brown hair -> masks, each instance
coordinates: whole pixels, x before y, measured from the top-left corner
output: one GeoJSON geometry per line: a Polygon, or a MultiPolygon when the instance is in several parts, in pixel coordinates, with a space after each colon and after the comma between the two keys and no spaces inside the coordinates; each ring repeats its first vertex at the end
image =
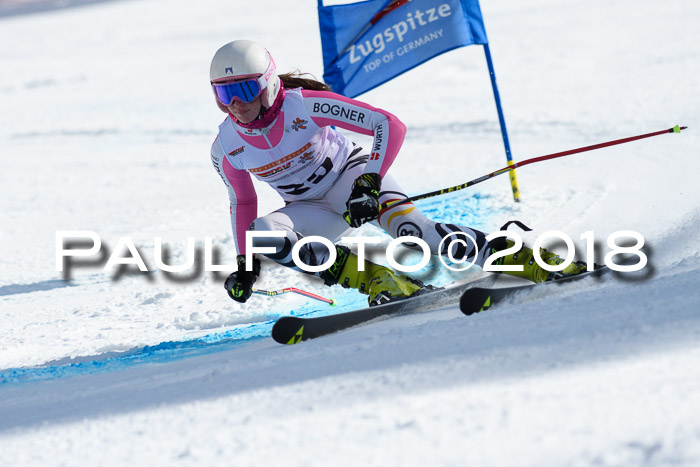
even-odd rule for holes
{"type": "Polygon", "coordinates": [[[286,89],[301,88],[309,90],[330,91],[331,87],[323,82],[316,80],[314,76],[308,73],[302,73],[298,70],[294,70],[285,74],[280,74],[279,77],[286,89]]]}

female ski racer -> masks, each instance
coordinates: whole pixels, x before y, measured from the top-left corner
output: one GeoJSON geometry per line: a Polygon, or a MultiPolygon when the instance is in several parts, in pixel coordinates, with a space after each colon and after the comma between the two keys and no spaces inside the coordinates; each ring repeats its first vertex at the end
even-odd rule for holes
{"type": "MultiPolygon", "coordinates": [[[[252,245],[274,247],[275,253],[264,255],[281,264],[298,270],[292,259],[292,249],[302,236],[317,235],[336,242],[350,227],[356,228],[369,221],[377,224],[393,237],[411,235],[426,241],[433,254],[445,254],[450,244],[438,251],[442,238],[453,232],[474,239],[453,249],[453,258],[473,261],[481,267],[490,254],[513,244],[502,237],[488,244],[485,233],[463,226],[434,222],[424,217],[412,203],[380,210],[380,204],[407,197],[400,186],[387,172],[398,154],[407,129],[397,117],[383,110],[331,92],[327,85],[298,74],[278,75],[273,59],[264,47],[252,41],[238,40],[222,46],[214,55],[210,69],[210,80],[218,106],[227,115],[212,146],[211,156],[214,166],[228,188],[231,220],[237,253],[237,270],[226,279],[225,288],[232,299],[242,303],[251,296],[254,283],[260,272],[260,261],[253,256],[252,264],[247,264],[245,235],[248,230],[283,231],[285,237],[258,237],[252,245]],[[285,207],[258,218],[256,194],[250,174],[274,187],[286,203],[285,207]],[[374,136],[370,151],[357,146],[334,127],[374,136]]],[[[348,247],[335,244],[337,259],[328,269],[317,274],[328,285],[340,284],[367,294],[370,306],[420,293],[427,288],[421,282],[368,261],[361,263],[348,247]]],[[[585,263],[573,263],[560,273],[551,273],[537,266],[531,249],[524,247],[517,253],[503,258],[503,264],[524,266],[524,271],[508,273],[539,282],[585,271],[585,263]]],[[[321,243],[308,242],[299,250],[300,258],[309,266],[324,265],[331,252],[321,243]]],[[[543,250],[541,256],[548,264],[560,264],[562,259],[543,250]]]]}

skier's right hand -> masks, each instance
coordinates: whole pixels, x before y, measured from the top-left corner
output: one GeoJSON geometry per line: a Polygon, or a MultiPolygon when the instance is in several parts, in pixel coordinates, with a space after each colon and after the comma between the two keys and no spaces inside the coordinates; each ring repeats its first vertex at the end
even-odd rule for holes
{"type": "Polygon", "coordinates": [[[240,303],[245,303],[252,294],[253,285],[259,275],[261,266],[260,262],[257,258],[253,257],[252,262],[252,270],[247,272],[247,264],[245,255],[238,255],[237,260],[238,270],[229,275],[224,284],[228,295],[234,300],[240,303]]]}
{"type": "Polygon", "coordinates": [[[379,192],[381,188],[382,180],[380,175],[376,173],[368,173],[357,177],[353,184],[353,188],[350,196],[346,204],[347,209],[343,216],[345,220],[351,227],[358,228],[363,224],[377,219],[380,213],[379,192]]]}

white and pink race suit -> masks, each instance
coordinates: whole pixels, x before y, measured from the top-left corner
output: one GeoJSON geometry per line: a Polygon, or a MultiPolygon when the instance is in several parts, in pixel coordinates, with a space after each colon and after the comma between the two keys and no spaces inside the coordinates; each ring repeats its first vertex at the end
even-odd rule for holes
{"type": "MultiPolygon", "coordinates": [[[[285,238],[268,238],[256,240],[255,246],[274,246],[277,252],[266,256],[286,266],[294,267],[291,252],[294,245],[302,236],[317,235],[335,242],[350,228],[343,217],[354,180],[364,173],[378,173],[383,177],[379,203],[406,198],[402,189],[387,172],[403,143],[406,127],[397,117],[385,111],[331,92],[287,88],[279,115],[269,126],[261,129],[244,128],[229,115],[219,127],[219,133],[212,147],[212,163],[228,188],[232,229],[238,255],[245,254],[245,234],[247,230],[272,230],[286,232],[285,238]],[[250,174],[272,186],[282,197],[287,206],[261,217],[257,213],[257,198],[250,174]],[[333,127],[340,128],[375,137],[370,151],[364,151],[333,127]]],[[[443,245],[443,251],[438,251],[441,239],[452,232],[463,232],[475,239],[478,249],[476,264],[483,265],[487,252],[485,235],[480,231],[457,225],[436,223],[424,217],[413,204],[405,204],[381,211],[377,224],[393,237],[412,235],[423,239],[430,246],[432,254],[446,254],[447,242],[443,245]]],[[[307,264],[313,266],[325,263],[329,253],[322,244],[310,242],[300,250],[300,257],[307,264]]],[[[467,242],[470,247],[453,248],[452,257],[472,260],[474,243],[467,242]]]]}

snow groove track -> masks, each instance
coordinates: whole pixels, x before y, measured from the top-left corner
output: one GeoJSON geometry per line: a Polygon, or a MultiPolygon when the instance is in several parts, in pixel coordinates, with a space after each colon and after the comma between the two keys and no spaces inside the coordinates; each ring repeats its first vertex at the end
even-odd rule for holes
{"type": "Polygon", "coordinates": [[[66,8],[83,6],[93,4],[105,2],[114,0],[3,0],[0,4],[0,19],[6,17],[36,13],[46,12],[54,10],[61,10],[66,8]]]}
{"type": "MultiPolygon", "coordinates": [[[[391,319],[289,348],[275,344],[269,339],[251,341],[245,346],[222,347],[219,351],[163,363],[158,362],[101,374],[88,374],[29,385],[0,387],[0,431],[31,426],[45,422],[62,423],[94,417],[140,410],[153,404],[177,404],[264,389],[272,378],[281,386],[326,378],[346,378],[356,372],[369,373],[408,364],[419,367],[435,362],[453,362],[457,367],[449,369],[441,364],[426,368],[429,374],[421,378],[421,385],[426,385],[431,373],[455,384],[474,384],[506,376],[510,378],[642,357],[647,354],[685,349],[694,355],[700,352],[700,314],[684,303],[700,300],[700,290],[692,286],[700,281],[700,274],[696,272],[663,277],[631,286],[610,280],[592,290],[586,288],[525,303],[508,305],[467,318],[455,309],[391,319]],[[656,290],[660,296],[641,309],[634,299],[640,287],[656,290]],[[340,366],[335,363],[349,353],[354,357],[340,366]],[[399,346],[405,339],[413,339],[414,346],[399,346]],[[360,337],[363,345],[355,344],[360,337]]],[[[686,377],[700,377],[700,368],[686,368],[686,377]]]]}
{"type": "Polygon", "coordinates": [[[0,296],[14,295],[19,294],[50,290],[65,287],[74,286],[70,282],[61,280],[48,280],[30,284],[15,284],[0,286],[0,296]]]}
{"type": "MultiPolygon", "coordinates": [[[[223,116],[216,108],[207,78],[210,57],[222,44],[239,37],[265,42],[283,73],[296,68],[323,76],[316,3],[310,0],[261,0],[256,2],[152,0],[112,2],[1,18],[2,68],[0,75],[0,379],[0,465],[334,465],[405,465],[693,467],[700,465],[700,198],[698,149],[700,145],[700,1],[523,0],[481,1],[515,161],[678,125],[689,126],[687,131],[524,167],[518,174],[523,203],[514,205],[507,180],[494,180],[420,207],[431,217],[492,232],[513,218],[535,229],[521,236],[530,244],[545,231],[560,230],[572,237],[583,260],[582,232],[594,231],[599,263],[607,250],[606,239],[614,232],[631,229],[644,235],[650,264],[641,278],[612,280],[512,303],[466,318],[457,308],[394,318],[292,346],[280,346],[265,336],[277,315],[314,311],[294,296],[234,305],[222,291],[222,279],[202,274],[180,282],[158,273],[113,278],[96,268],[78,266],[68,287],[55,270],[57,230],[94,230],[112,250],[121,237],[130,237],[152,267],[154,236],[170,249],[172,264],[185,263],[187,236],[201,245],[207,236],[221,249],[221,263],[232,263],[233,249],[225,188],[210,163],[209,149],[223,116]]],[[[408,127],[408,136],[390,172],[410,195],[459,184],[504,166],[504,155],[487,67],[480,47],[465,47],[441,56],[360,97],[398,116],[408,127]]],[[[266,263],[257,287],[271,289],[292,284],[322,294],[329,291],[317,282],[266,263]]],[[[259,214],[278,209],[283,203],[262,184],[258,189],[259,214]]],[[[332,294],[343,305],[358,300],[341,289],[332,294]]],[[[420,6],[408,1],[397,13],[405,18],[420,6]]],[[[453,279],[431,269],[425,273],[436,280],[453,279]]],[[[356,235],[375,235],[368,227],[356,235]]]]}

